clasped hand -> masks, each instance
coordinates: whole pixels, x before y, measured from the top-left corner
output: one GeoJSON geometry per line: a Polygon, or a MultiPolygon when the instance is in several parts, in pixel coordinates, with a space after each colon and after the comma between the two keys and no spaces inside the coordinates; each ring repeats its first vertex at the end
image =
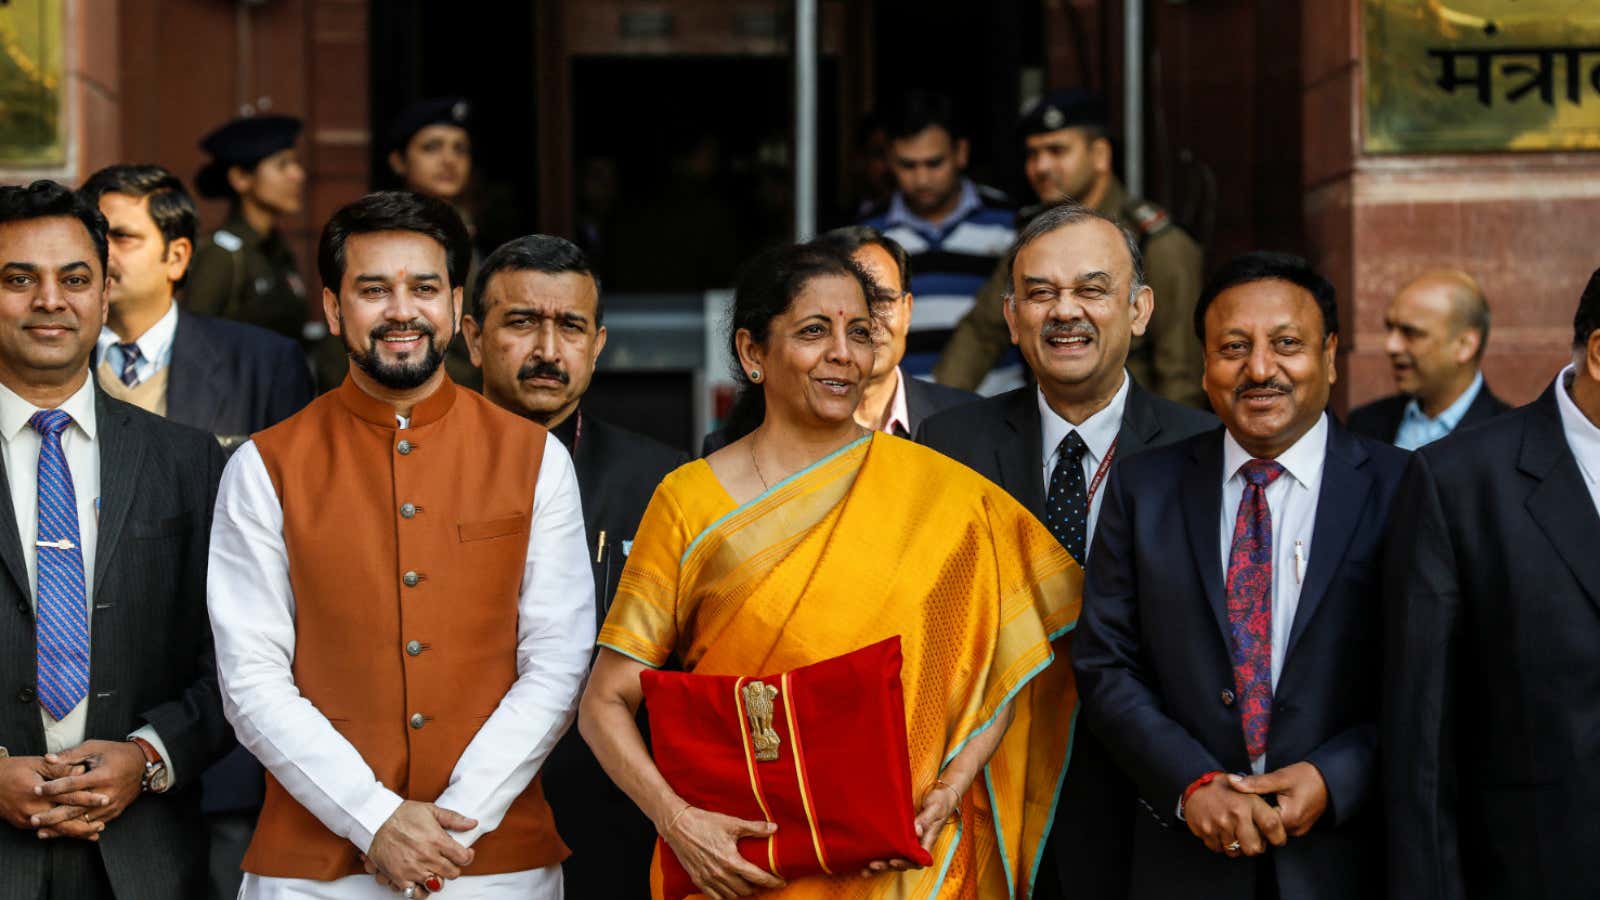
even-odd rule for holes
{"type": "Polygon", "coordinates": [[[34,829],[41,839],[60,837],[98,840],[107,823],[116,819],[141,793],[144,764],[144,753],[132,742],[91,740],[71,749],[42,757],[16,757],[0,759],[0,817],[15,828],[34,829]]]}
{"type": "Polygon", "coordinates": [[[1284,846],[1290,837],[1301,837],[1310,831],[1326,809],[1328,797],[1325,783],[1319,771],[1310,762],[1300,762],[1263,775],[1218,777],[1194,792],[1184,806],[1185,820],[1193,834],[1204,842],[1209,850],[1233,857],[1265,854],[1267,846],[1284,846]],[[1261,795],[1276,795],[1276,806],[1269,805],[1261,795]]]}
{"type": "Polygon", "coordinates": [[[448,832],[466,832],[478,826],[476,821],[453,811],[419,801],[404,801],[378,830],[363,858],[366,871],[374,876],[379,884],[397,891],[415,887],[418,897],[426,894],[423,884],[431,875],[447,881],[460,877],[461,869],[470,865],[475,855],[473,850],[458,843],[448,832]]]}

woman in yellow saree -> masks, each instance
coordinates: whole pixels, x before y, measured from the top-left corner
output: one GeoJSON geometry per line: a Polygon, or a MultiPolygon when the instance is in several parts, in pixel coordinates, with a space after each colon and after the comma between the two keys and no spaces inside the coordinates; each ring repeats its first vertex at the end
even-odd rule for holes
{"type": "MultiPolygon", "coordinates": [[[[851,416],[873,353],[868,280],[847,258],[819,246],[803,245],[770,252],[752,264],[735,295],[734,343],[748,387],[765,397],[762,424],[746,437],[667,476],[650,503],[599,639],[602,649],[580,710],[580,728],[609,774],[652,820],[705,895],[717,899],[764,891],[781,898],[1027,897],[1030,892],[1066,760],[1077,701],[1063,638],[1077,619],[1081,571],[1043,526],[1002,490],[964,467],[915,444],[858,427],[851,416]],[[633,718],[641,700],[639,672],[676,656],[691,673],[750,675],[781,671],[839,656],[897,634],[901,638],[906,716],[918,834],[935,862],[919,870],[900,860],[877,862],[866,872],[802,878],[785,884],[738,856],[737,839],[765,836],[773,826],[693,808],[674,793],[652,762],[633,718]]],[[[659,869],[651,880],[660,897],[659,869]]]]}

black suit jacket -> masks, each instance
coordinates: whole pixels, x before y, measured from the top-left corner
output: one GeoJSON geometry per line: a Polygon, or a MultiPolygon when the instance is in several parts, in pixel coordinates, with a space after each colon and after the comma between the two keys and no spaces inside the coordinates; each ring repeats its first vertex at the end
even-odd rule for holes
{"type": "Polygon", "coordinates": [[[1553,385],[1541,398],[1484,426],[1426,446],[1415,454],[1401,491],[1386,574],[1388,664],[1384,714],[1385,792],[1390,821],[1390,896],[1428,900],[1490,898],[1525,900],[1594,896],[1600,883],[1600,535],[1600,519],[1562,427],[1553,385]]]}
{"type": "MultiPolygon", "coordinates": [[[[1405,409],[1412,397],[1405,394],[1395,394],[1359,407],[1349,413],[1347,427],[1353,432],[1388,443],[1394,443],[1403,420],[1405,409]]],[[[1485,382],[1455,429],[1462,430],[1481,424],[1512,408],[1494,395],[1485,382]]]]}
{"type": "MultiPolygon", "coordinates": [[[[573,897],[618,898],[649,897],[649,868],[655,833],[650,821],[604,772],[574,726],[564,735],[544,767],[543,785],[560,835],[574,853],[563,865],[567,891],[573,897]]],[[[666,475],[688,461],[687,455],[649,438],[582,414],[580,434],[576,428],[557,429],[569,443],[577,439],[572,451],[595,578],[597,624],[604,619],[626,560],[625,547],[630,544],[656,487],[666,475]],[[605,546],[598,545],[602,531],[605,535],[605,546]]]]}
{"type": "Polygon", "coordinates": [[[294,341],[258,326],[180,311],[168,375],[167,418],[214,434],[227,449],[298,412],[315,397],[315,389],[307,359],[294,341]]]}
{"type": "MultiPolygon", "coordinates": [[[[1041,897],[1061,896],[1073,900],[1125,900],[1127,891],[1136,803],[1134,787],[1090,729],[1075,726],[1070,759],[1050,833],[1052,867],[1059,877],[1060,885],[1042,884],[1037,889],[1041,897]]],[[[1025,387],[928,419],[919,430],[918,440],[990,478],[1042,520],[1044,504],[1042,429],[1035,388],[1025,387]]],[[[1130,454],[1177,441],[1217,427],[1216,417],[1152,394],[1131,380],[1113,470],[1130,454]]]]}
{"type": "MultiPolygon", "coordinates": [[[[1176,805],[1185,787],[1207,771],[1247,772],[1250,766],[1231,689],[1234,685],[1221,553],[1223,429],[1133,457],[1114,469],[1099,520],[1072,655],[1084,714],[1134,782],[1148,815],[1136,817],[1130,898],[1207,897],[1246,900],[1255,896],[1257,864],[1212,853],[1176,819],[1176,805]]],[[[1312,832],[1270,852],[1282,897],[1289,898],[1368,898],[1382,894],[1382,810],[1377,798],[1377,715],[1381,653],[1379,566],[1382,540],[1407,453],[1330,425],[1311,551],[1276,696],[1266,755],[1268,772],[1302,760],[1315,764],[1328,786],[1329,807],[1312,832]]]]}
{"type": "MultiPolygon", "coordinates": [[[[924,420],[942,411],[976,402],[982,399],[979,395],[969,392],[909,376],[902,375],[906,388],[906,398],[909,433],[901,436],[908,437],[915,435],[924,420]]],[[[709,433],[703,440],[701,456],[706,456],[732,442],[726,429],[718,429],[709,433]]]]}
{"type": "MultiPolygon", "coordinates": [[[[206,570],[212,509],[225,455],[212,437],[112,399],[97,389],[95,395],[101,482],[101,504],[92,589],[90,676],[86,739],[121,740],[145,723],[153,726],[165,744],[177,781],[166,794],[140,796],[107,828],[97,844],[73,842],[79,863],[87,867],[98,853],[120,900],[154,900],[198,896],[204,885],[205,835],[199,814],[199,775],[233,743],[219,697],[206,602],[206,570]]],[[[0,734],[12,755],[42,755],[46,748],[36,699],[35,627],[29,595],[24,543],[18,533],[7,479],[37,477],[31,472],[5,472],[0,481],[0,686],[10,702],[0,703],[0,734]]],[[[0,900],[35,900],[42,896],[51,844],[26,831],[0,825],[0,900]]]]}

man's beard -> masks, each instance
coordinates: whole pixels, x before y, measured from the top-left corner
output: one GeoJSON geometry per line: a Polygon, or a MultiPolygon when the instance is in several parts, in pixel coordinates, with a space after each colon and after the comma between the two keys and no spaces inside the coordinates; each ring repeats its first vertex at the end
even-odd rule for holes
{"type": "Polygon", "coordinates": [[[449,339],[442,342],[434,340],[437,329],[421,317],[406,323],[385,322],[375,326],[369,334],[370,350],[362,351],[351,345],[347,337],[346,346],[348,355],[359,368],[380,385],[393,390],[409,390],[420,386],[428,381],[442,365],[444,357],[443,348],[449,339]],[[385,335],[402,331],[414,331],[424,336],[427,348],[420,358],[395,363],[385,362],[379,358],[377,349],[385,335]]]}

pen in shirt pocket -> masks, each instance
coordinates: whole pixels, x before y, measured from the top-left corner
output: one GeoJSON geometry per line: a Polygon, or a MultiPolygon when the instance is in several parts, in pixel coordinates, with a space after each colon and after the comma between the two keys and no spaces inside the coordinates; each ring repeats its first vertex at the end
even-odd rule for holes
{"type": "Polygon", "coordinates": [[[1294,544],[1294,551],[1295,567],[1297,584],[1303,583],[1306,560],[1304,542],[1303,540],[1296,540],[1294,544]]]}

